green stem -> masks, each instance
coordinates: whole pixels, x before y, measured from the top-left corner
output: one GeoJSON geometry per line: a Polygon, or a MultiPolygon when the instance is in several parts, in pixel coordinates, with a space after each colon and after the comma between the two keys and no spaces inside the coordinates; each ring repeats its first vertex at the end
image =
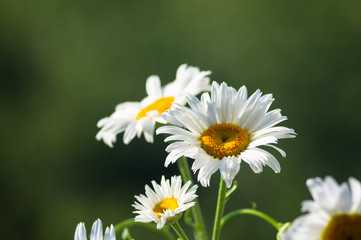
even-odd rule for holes
{"type": "Polygon", "coordinates": [[[169,232],[169,228],[168,227],[164,227],[161,229],[157,229],[155,225],[153,224],[147,223],[135,222],[134,219],[128,219],[119,223],[114,227],[115,233],[117,233],[121,231],[123,229],[127,227],[136,226],[141,226],[146,228],[152,231],[160,234],[164,236],[165,239],[172,240],[174,239],[173,235],[169,232]]]}
{"type": "Polygon", "coordinates": [[[273,218],[266,214],[255,209],[238,209],[240,210],[236,210],[229,213],[225,216],[223,218],[221,224],[222,227],[227,221],[236,216],[239,215],[245,214],[252,215],[256,216],[264,220],[269,223],[278,231],[283,225],[284,224],[280,223],[273,218]]]}
{"type": "MultiPolygon", "coordinates": [[[[196,202],[195,206],[191,208],[191,210],[195,224],[195,227],[196,239],[206,240],[208,239],[207,235],[204,221],[199,202],[197,197],[194,201],[196,202]]],[[[178,167],[184,182],[191,181],[193,184],[190,168],[186,158],[183,155],[181,158],[177,160],[178,167]]]]}
{"type": "Polygon", "coordinates": [[[176,222],[175,223],[171,225],[173,229],[178,235],[182,240],[189,240],[189,239],[186,235],[184,231],[178,222],[178,221],[176,222]]]}
{"type": "Polygon", "coordinates": [[[221,227],[221,222],[224,208],[226,196],[226,189],[227,191],[226,185],[222,177],[220,177],[220,181],[219,188],[217,205],[216,212],[215,216],[214,223],[213,231],[212,240],[218,240],[220,235],[221,227]]]}

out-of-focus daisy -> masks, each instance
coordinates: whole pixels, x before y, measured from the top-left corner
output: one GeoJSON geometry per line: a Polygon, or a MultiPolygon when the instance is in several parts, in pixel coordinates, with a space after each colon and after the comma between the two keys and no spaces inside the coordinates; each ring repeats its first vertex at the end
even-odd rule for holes
{"type": "Polygon", "coordinates": [[[348,182],[340,185],[331,177],[326,177],[324,181],[320,178],[308,179],[306,183],[314,200],[307,200],[302,203],[302,211],[309,213],[297,218],[291,225],[281,236],[282,240],[361,240],[361,182],[351,177],[348,182]]]}
{"type": "Polygon", "coordinates": [[[173,103],[186,104],[185,97],[188,94],[196,95],[204,91],[209,91],[210,87],[208,75],[212,72],[208,71],[200,71],[199,68],[190,66],[183,64],[178,69],[176,75],[176,79],[172,82],[162,87],[158,76],[150,76],[146,82],[146,92],[149,95],[140,102],[126,102],[117,105],[115,111],[110,117],[106,117],[100,120],[97,125],[101,129],[96,136],[96,140],[103,140],[108,146],[112,147],[118,133],[124,132],[123,141],[127,145],[135,136],[140,137],[143,132],[146,141],[152,143],[153,141],[155,122],[167,123],[161,115],[173,107],[173,103]]]}
{"type": "Polygon", "coordinates": [[[258,147],[263,146],[273,147],[285,157],[285,152],[273,145],[277,143],[278,139],[295,137],[295,130],[275,125],[287,119],[282,116],[279,109],[268,111],[273,99],[271,94],[264,95],[258,90],[247,99],[247,90],[245,86],[241,87],[238,91],[224,83],[220,85],[213,81],[211,92],[211,96],[207,93],[203,93],[200,100],[193,96],[187,95],[187,101],[191,109],[175,104],[171,111],[166,114],[168,121],[179,126],[165,126],[157,129],[157,133],[172,134],[164,141],[175,141],[165,149],[169,153],[165,162],[165,166],[175,162],[179,157],[184,156],[195,159],[192,166],[194,172],[198,171],[198,180],[204,186],[209,186],[211,175],[219,169],[222,177],[226,183],[227,187],[231,186],[233,180],[240,168],[240,164],[242,160],[249,164],[252,170],[258,174],[262,171],[264,165],[269,165],[277,174],[281,169],[279,163],[273,155],[258,147]]]}
{"type": "MultiPolygon", "coordinates": [[[[103,240],[103,232],[102,223],[100,219],[97,219],[93,224],[91,231],[90,238],[90,240],[103,240]]],[[[85,223],[80,222],[77,226],[75,231],[74,240],[87,240],[86,230],[84,224],[85,223]]],[[[115,235],[115,231],[113,225],[110,225],[112,226],[106,228],[105,234],[104,236],[104,240],[114,240],[116,239],[115,235]]]]}
{"type": "Polygon", "coordinates": [[[180,176],[173,176],[170,181],[163,176],[162,176],[160,185],[153,181],[152,182],[154,191],[147,185],[145,185],[145,195],[135,196],[136,200],[132,206],[137,210],[133,212],[138,214],[135,218],[135,222],[156,222],[158,230],[166,224],[172,224],[180,218],[182,212],[195,205],[195,202],[191,202],[198,196],[195,193],[197,189],[197,185],[195,185],[188,190],[191,184],[190,180],[182,186],[182,180],[180,176]]]}

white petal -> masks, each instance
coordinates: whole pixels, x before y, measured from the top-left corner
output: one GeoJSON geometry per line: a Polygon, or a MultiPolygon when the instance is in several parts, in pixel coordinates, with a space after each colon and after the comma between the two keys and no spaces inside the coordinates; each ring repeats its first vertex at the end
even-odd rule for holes
{"type": "Polygon", "coordinates": [[[91,231],[90,240],[102,240],[103,238],[103,236],[102,223],[100,219],[97,219],[93,224],[91,231]]]}
{"type": "Polygon", "coordinates": [[[277,124],[283,121],[287,120],[287,117],[280,114],[281,109],[276,109],[267,113],[259,123],[255,126],[254,125],[253,131],[257,131],[262,129],[272,127],[277,124]]]}
{"type": "Polygon", "coordinates": [[[137,130],[136,127],[137,123],[135,122],[130,124],[129,124],[124,133],[123,140],[124,144],[128,144],[133,140],[136,135],[137,130]]]}
{"type": "Polygon", "coordinates": [[[361,214],[361,186],[360,181],[359,181],[356,179],[351,177],[349,180],[349,183],[352,194],[352,202],[353,204],[351,212],[356,212],[360,214],[361,214]]]}
{"type": "Polygon", "coordinates": [[[256,140],[251,139],[251,141],[249,145],[248,144],[248,148],[252,148],[257,147],[262,145],[275,144],[277,143],[277,138],[276,138],[272,136],[268,136],[270,137],[266,137],[260,138],[256,140]]]}
{"type": "Polygon", "coordinates": [[[147,185],[145,185],[145,192],[147,197],[154,205],[160,201],[161,200],[160,196],[159,196],[147,185]]]}
{"type": "Polygon", "coordinates": [[[166,85],[164,89],[164,96],[176,96],[176,102],[183,105],[185,104],[185,95],[189,94],[196,95],[204,91],[209,91],[210,88],[209,83],[210,79],[206,76],[212,72],[208,71],[200,71],[199,68],[190,66],[188,67],[185,63],[178,68],[176,75],[176,79],[172,82],[166,85]]]}
{"type": "Polygon", "coordinates": [[[337,202],[336,201],[337,209],[338,211],[342,213],[349,213],[352,207],[352,197],[349,186],[348,187],[347,183],[343,183],[340,187],[339,198],[337,202]]]}
{"type": "Polygon", "coordinates": [[[208,158],[198,158],[193,162],[192,169],[195,173],[198,169],[199,170],[197,178],[201,185],[205,187],[209,186],[211,177],[220,167],[221,161],[212,158],[206,157],[208,158]]]}
{"type": "Polygon", "coordinates": [[[284,151],[281,149],[273,145],[269,144],[265,145],[266,146],[271,147],[278,151],[281,155],[282,157],[286,157],[286,155],[285,151],[284,151]]]}
{"type": "Polygon", "coordinates": [[[268,128],[262,129],[258,131],[253,132],[251,135],[253,139],[258,139],[264,137],[272,136],[278,138],[276,139],[289,138],[294,138],[296,134],[294,130],[284,127],[270,127],[272,128],[268,128]]]}
{"type": "Polygon", "coordinates": [[[241,155],[242,160],[243,160],[248,163],[254,172],[258,173],[262,171],[262,165],[266,165],[270,167],[277,173],[281,172],[281,168],[279,163],[275,157],[273,155],[266,151],[258,148],[255,148],[244,151],[241,155]]]}
{"type": "Polygon", "coordinates": [[[227,157],[223,158],[220,165],[220,169],[221,175],[226,184],[227,188],[230,188],[232,184],[234,178],[237,174],[239,172],[240,166],[240,159],[237,159],[233,157],[227,157]]]}
{"type": "Polygon", "coordinates": [[[325,183],[321,178],[315,178],[313,179],[309,179],[306,181],[306,185],[307,185],[312,196],[315,201],[320,203],[322,205],[327,208],[331,208],[334,203],[335,199],[331,196],[337,193],[338,193],[338,185],[335,181],[334,179],[328,178],[325,179],[325,183]],[[329,189],[333,192],[332,195],[330,195],[329,189]]]}
{"type": "Polygon", "coordinates": [[[84,224],[84,223],[81,222],[77,225],[74,237],[74,240],[87,240],[86,231],[84,224]]]}
{"type": "Polygon", "coordinates": [[[150,143],[153,143],[154,130],[155,124],[154,120],[148,120],[144,122],[143,128],[145,140],[150,143]]]}
{"type": "Polygon", "coordinates": [[[109,227],[107,227],[105,233],[104,240],[116,240],[115,232],[114,227],[112,224],[109,229],[109,227]]]}
{"type": "Polygon", "coordinates": [[[153,75],[153,76],[148,77],[147,81],[146,82],[146,89],[148,96],[155,100],[158,99],[162,98],[162,93],[160,80],[158,76],[153,75]]]}

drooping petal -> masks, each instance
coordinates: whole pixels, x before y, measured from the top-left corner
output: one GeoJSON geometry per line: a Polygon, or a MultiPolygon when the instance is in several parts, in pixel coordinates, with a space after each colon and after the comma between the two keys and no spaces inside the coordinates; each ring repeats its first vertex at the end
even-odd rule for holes
{"type": "Polygon", "coordinates": [[[232,157],[224,157],[221,162],[220,169],[221,175],[226,184],[227,188],[230,188],[232,184],[235,177],[239,171],[240,167],[240,159],[232,157]]]}

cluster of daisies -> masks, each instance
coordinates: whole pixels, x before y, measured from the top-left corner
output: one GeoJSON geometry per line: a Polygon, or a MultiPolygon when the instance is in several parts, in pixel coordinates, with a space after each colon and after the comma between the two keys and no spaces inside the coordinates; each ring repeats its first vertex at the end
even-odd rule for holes
{"type": "MultiPolygon", "coordinates": [[[[278,174],[281,170],[279,162],[266,148],[272,148],[279,152],[282,157],[286,156],[285,152],[276,146],[279,139],[294,138],[296,134],[293,129],[277,125],[288,118],[282,115],[280,109],[269,110],[274,99],[272,94],[263,94],[258,90],[249,96],[245,86],[236,89],[224,83],[210,82],[210,71],[201,71],[196,67],[184,65],[179,66],[174,81],[162,86],[158,76],[150,76],[146,82],[147,96],[139,102],[127,102],[117,105],[113,114],[98,121],[99,132],[95,137],[111,147],[116,141],[117,135],[124,132],[122,141],[128,145],[134,138],[143,136],[148,143],[154,142],[154,134],[166,134],[165,142],[170,142],[165,150],[169,153],[165,160],[165,167],[183,157],[194,159],[191,169],[197,175],[197,179],[203,187],[209,187],[211,176],[218,170],[227,187],[231,187],[243,160],[256,173],[263,172],[263,166],[268,166],[278,174]],[[161,127],[155,129],[156,123],[162,123],[161,127]],[[200,99],[195,96],[201,94],[200,99]]],[[[323,180],[318,178],[308,180],[307,185],[314,199],[313,201],[304,201],[302,209],[309,213],[296,219],[288,229],[280,235],[282,240],[317,240],[352,240],[361,239],[361,183],[352,177],[348,183],[338,185],[333,178],[328,177],[323,180]]],[[[166,225],[175,223],[181,217],[181,213],[195,205],[197,186],[188,181],[183,186],[181,176],[173,176],[170,180],[162,176],[159,184],[152,180],[152,188],[146,185],[144,195],[135,196],[136,200],[133,204],[136,222],[155,222],[159,230],[166,225]]],[[[99,219],[93,224],[90,239],[103,239],[102,224],[99,219]]],[[[86,231],[83,223],[78,223],[74,240],[86,240],[86,231]]],[[[112,225],[106,229],[104,239],[114,240],[116,235],[112,225]]]]}

